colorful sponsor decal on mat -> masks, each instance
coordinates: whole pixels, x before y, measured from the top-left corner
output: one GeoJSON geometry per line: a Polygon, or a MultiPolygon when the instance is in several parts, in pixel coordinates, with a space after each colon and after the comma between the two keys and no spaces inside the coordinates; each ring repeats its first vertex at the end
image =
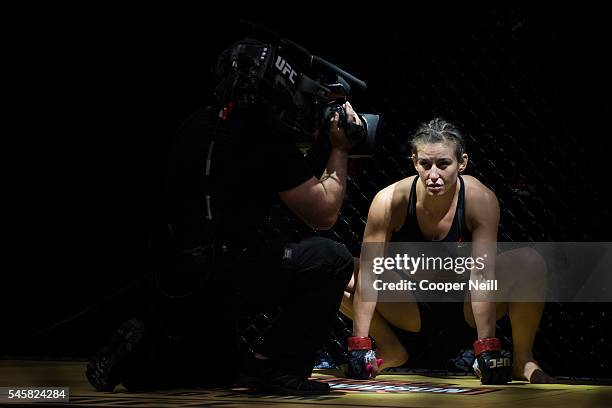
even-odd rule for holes
{"type": "Polygon", "coordinates": [[[333,390],[348,392],[365,392],[388,393],[410,393],[414,392],[423,393],[462,395],[473,395],[484,394],[501,390],[498,388],[479,388],[461,387],[451,383],[437,383],[417,381],[401,381],[397,380],[393,381],[363,380],[353,380],[345,378],[317,378],[318,381],[327,382],[333,390]]]}

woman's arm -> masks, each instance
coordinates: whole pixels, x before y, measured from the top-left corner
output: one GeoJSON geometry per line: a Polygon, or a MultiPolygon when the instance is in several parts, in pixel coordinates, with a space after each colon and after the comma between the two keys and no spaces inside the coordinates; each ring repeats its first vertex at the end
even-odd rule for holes
{"type": "Polygon", "coordinates": [[[392,231],[390,223],[392,207],[391,202],[392,200],[393,186],[389,186],[378,193],[371,204],[365,229],[360,260],[360,269],[359,276],[355,283],[355,290],[353,302],[353,336],[365,337],[368,336],[370,324],[377,303],[376,296],[376,292],[372,290],[371,284],[375,277],[372,271],[372,258],[379,256],[384,256],[384,248],[390,237],[392,231]],[[368,292],[367,300],[364,299],[364,292],[368,292]],[[370,285],[366,289],[364,285],[370,285]]]}
{"type": "Polygon", "coordinates": [[[377,292],[373,287],[372,282],[379,277],[373,273],[372,263],[373,257],[384,257],[386,244],[389,240],[392,230],[391,221],[393,208],[392,201],[395,184],[380,191],[376,196],[371,204],[366,225],[360,259],[360,269],[355,284],[355,290],[353,298],[353,336],[349,337],[348,344],[349,359],[347,374],[350,378],[363,379],[374,378],[378,372],[383,361],[377,358],[372,350],[372,345],[369,336],[370,327],[377,303],[377,292]]]}
{"type": "MultiPolygon", "coordinates": [[[[499,204],[495,194],[479,182],[470,198],[470,208],[468,215],[472,229],[472,255],[474,259],[481,257],[484,261],[484,269],[471,269],[470,279],[481,281],[485,279],[495,279],[495,267],[497,234],[500,215],[499,204]]],[[[496,313],[496,304],[488,299],[483,299],[478,291],[471,290],[472,308],[476,324],[479,339],[495,337],[496,313]]]]}

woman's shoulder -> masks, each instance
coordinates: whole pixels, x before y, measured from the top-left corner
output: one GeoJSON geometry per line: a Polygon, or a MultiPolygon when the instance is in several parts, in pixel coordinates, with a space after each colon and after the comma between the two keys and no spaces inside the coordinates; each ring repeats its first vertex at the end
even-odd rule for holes
{"type": "Polygon", "coordinates": [[[463,175],[462,177],[464,181],[465,189],[465,200],[468,219],[472,218],[472,216],[477,217],[483,214],[488,207],[492,211],[499,211],[499,202],[494,191],[485,185],[475,177],[467,175],[463,175]]]}
{"type": "Polygon", "coordinates": [[[412,185],[416,176],[410,176],[395,182],[389,185],[382,189],[377,193],[376,198],[380,200],[384,200],[389,202],[393,205],[398,204],[408,199],[412,185]]]}
{"type": "Polygon", "coordinates": [[[411,189],[413,183],[416,176],[409,176],[385,187],[378,192],[372,203],[370,215],[378,214],[388,221],[391,228],[395,230],[397,226],[402,224],[405,217],[411,189]]]}
{"type": "Polygon", "coordinates": [[[496,198],[494,191],[488,187],[475,177],[468,175],[461,175],[464,182],[466,199],[471,198],[475,199],[496,198]]]}

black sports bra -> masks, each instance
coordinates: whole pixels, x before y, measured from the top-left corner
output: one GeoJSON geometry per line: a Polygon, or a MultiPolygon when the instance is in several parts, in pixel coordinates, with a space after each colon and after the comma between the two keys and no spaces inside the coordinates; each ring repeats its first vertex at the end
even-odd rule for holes
{"type": "MultiPolygon", "coordinates": [[[[415,242],[430,241],[423,236],[419,226],[416,214],[416,185],[419,178],[415,177],[411,187],[408,205],[408,209],[405,220],[401,228],[392,234],[391,241],[398,242],[415,242]]],[[[459,175],[460,187],[457,203],[457,208],[449,232],[443,239],[434,241],[441,242],[467,242],[471,241],[471,233],[465,223],[465,188],[463,179],[459,175]]]]}

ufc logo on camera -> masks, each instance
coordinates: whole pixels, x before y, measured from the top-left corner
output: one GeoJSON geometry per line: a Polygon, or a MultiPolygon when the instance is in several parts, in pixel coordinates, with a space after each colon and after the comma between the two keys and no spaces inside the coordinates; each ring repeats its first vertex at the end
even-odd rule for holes
{"type": "Polygon", "coordinates": [[[295,78],[298,74],[298,72],[292,68],[290,64],[281,56],[278,56],[276,61],[275,63],[275,67],[280,71],[283,76],[288,76],[289,81],[293,84],[295,85],[295,78]]]}

